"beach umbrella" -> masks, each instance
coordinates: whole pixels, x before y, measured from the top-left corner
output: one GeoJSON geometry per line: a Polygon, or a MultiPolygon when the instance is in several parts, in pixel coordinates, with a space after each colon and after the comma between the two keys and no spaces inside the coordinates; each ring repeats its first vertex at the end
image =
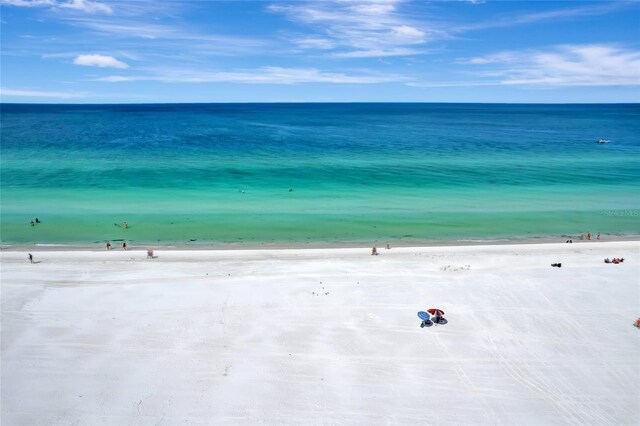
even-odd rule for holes
{"type": "Polygon", "coordinates": [[[419,311],[417,314],[419,318],[425,321],[429,321],[430,319],[430,317],[428,313],[423,311],[419,311]]]}
{"type": "Polygon", "coordinates": [[[442,310],[433,308],[432,309],[428,309],[427,312],[433,315],[438,316],[444,316],[445,314],[442,310]]]}

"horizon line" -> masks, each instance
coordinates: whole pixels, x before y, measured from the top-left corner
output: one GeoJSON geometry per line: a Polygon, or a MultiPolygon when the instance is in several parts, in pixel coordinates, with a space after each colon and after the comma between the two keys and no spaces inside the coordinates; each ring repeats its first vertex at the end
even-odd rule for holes
{"type": "Polygon", "coordinates": [[[480,105],[635,105],[640,104],[640,100],[635,102],[478,102],[436,101],[250,101],[242,102],[238,101],[220,102],[132,102],[94,103],[90,102],[84,103],[33,102],[6,102],[0,101],[0,106],[7,105],[61,106],[124,106],[147,105],[223,105],[236,104],[240,105],[257,104],[457,104],[480,105]]]}

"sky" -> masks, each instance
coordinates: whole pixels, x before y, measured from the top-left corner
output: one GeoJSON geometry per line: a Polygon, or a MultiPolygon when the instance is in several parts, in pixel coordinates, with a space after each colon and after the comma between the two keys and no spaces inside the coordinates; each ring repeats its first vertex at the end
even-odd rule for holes
{"type": "Polygon", "coordinates": [[[1,102],[68,103],[273,102],[499,102],[530,103],[640,102],[640,2],[554,1],[297,0],[229,1],[0,0],[0,98],[1,102]]]}

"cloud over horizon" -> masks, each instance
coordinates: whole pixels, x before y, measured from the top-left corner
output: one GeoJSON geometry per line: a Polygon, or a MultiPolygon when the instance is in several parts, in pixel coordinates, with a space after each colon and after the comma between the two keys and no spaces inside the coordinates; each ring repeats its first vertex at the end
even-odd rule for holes
{"type": "Polygon", "coordinates": [[[54,92],[47,91],[27,90],[16,90],[10,89],[0,88],[0,96],[32,97],[51,98],[68,99],[77,98],[81,98],[85,96],[84,94],[80,93],[54,92]]]}
{"type": "Polygon", "coordinates": [[[486,66],[487,70],[482,72],[485,76],[499,78],[500,84],[509,85],[574,86],[617,86],[640,85],[640,51],[622,48],[614,45],[594,44],[584,45],[564,45],[556,46],[546,50],[508,51],[468,59],[460,62],[478,66],[486,66]]]}
{"type": "Polygon", "coordinates": [[[93,81],[112,82],[110,83],[133,81],[158,81],[168,83],[210,83],[225,82],[251,84],[268,84],[291,85],[305,83],[363,84],[369,84],[404,81],[406,77],[395,75],[367,74],[349,74],[323,71],[313,68],[289,68],[269,66],[256,69],[236,71],[206,71],[187,69],[156,69],[145,75],[125,76],[117,75],[97,78],[93,81]]]}

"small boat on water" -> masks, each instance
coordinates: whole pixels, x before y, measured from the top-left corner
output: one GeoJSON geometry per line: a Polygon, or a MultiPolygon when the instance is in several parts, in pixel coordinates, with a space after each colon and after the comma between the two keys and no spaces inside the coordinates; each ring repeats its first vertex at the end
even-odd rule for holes
{"type": "Polygon", "coordinates": [[[605,139],[600,139],[596,142],[599,144],[605,144],[610,143],[610,141],[605,139]]]}

